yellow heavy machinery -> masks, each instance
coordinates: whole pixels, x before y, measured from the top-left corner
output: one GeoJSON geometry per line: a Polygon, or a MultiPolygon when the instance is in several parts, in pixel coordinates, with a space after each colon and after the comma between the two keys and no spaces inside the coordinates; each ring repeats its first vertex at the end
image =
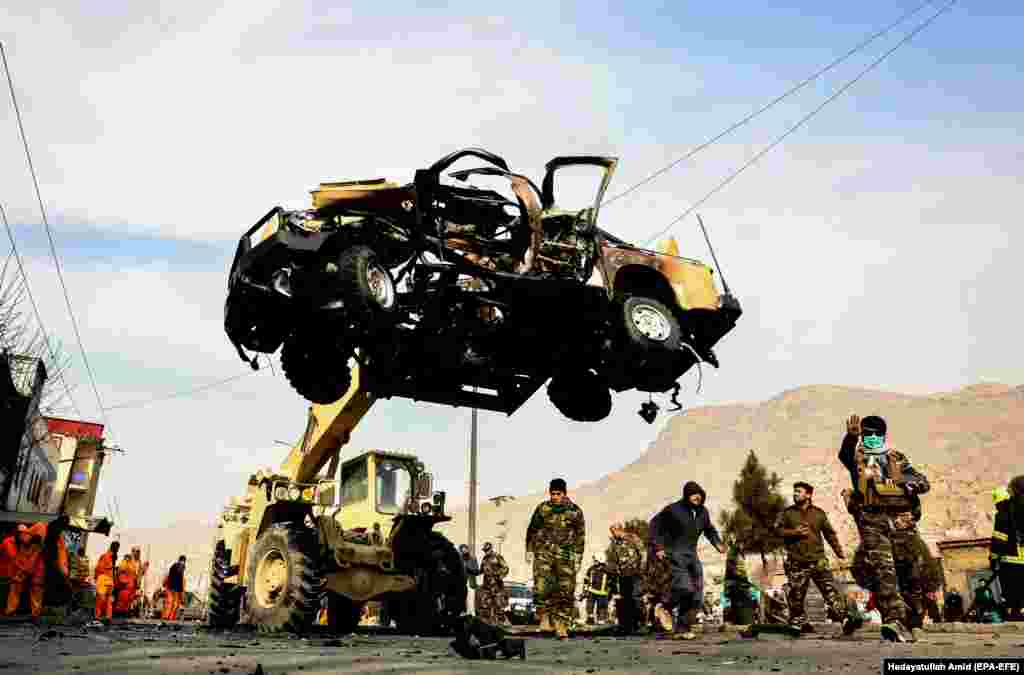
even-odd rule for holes
{"type": "Polygon", "coordinates": [[[262,632],[304,632],[312,623],[325,598],[331,628],[349,633],[358,624],[364,602],[383,600],[386,614],[397,622],[399,630],[419,635],[445,633],[465,609],[466,587],[461,557],[453,544],[433,527],[452,518],[445,514],[445,493],[433,491],[432,476],[413,454],[371,449],[342,462],[340,453],[375,400],[361,384],[359,365],[354,365],[352,383],[343,397],[332,404],[312,404],[305,432],[278,470],[264,469],[250,476],[245,497],[232,498],[220,517],[211,568],[208,621],[212,627],[227,628],[241,622],[253,624],[262,632]]]}

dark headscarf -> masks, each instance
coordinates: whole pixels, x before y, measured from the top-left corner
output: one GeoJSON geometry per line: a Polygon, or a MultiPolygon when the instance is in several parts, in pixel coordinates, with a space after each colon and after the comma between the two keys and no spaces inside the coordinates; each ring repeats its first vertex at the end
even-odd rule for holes
{"type": "Polygon", "coordinates": [[[1024,512],[1024,475],[1019,475],[1011,480],[1008,486],[1008,488],[1015,506],[1018,510],[1018,512],[1024,512]]]}
{"type": "Polygon", "coordinates": [[[701,504],[704,505],[707,499],[706,494],[702,487],[694,481],[688,481],[683,487],[683,499],[689,504],[689,498],[694,494],[700,494],[702,499],[701,504]]]}

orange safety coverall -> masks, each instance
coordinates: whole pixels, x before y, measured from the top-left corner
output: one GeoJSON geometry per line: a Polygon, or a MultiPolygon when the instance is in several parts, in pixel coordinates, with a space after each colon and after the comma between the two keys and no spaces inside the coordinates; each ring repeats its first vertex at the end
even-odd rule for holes
{"type": "Polygon", "coordinates": [[[11,580],[5,614],[11,617],[18,609],[25,586],[30,584],[30,604],[32,616],[37,618],[42,613],[45,584],[45,569],[42,556],[42,545],[46,535],[46,524],[37,523],[19,533],[20,544],[14,562],[14,574],[11,580]]]}
{"type": "Polygon", "coordinates": [[[5,591],[0,599],[4,610],[6,609],[7,597],[6,591],[9,591],[9,586],[16,571],[15,562],[17,555],[17,550],[16,535],[9,535],[0,542],[0,581],[3,585],[2,587],[5,591]]]}
{"type": "Polygon", "coordinates": [[[95,619],[111,619],[113,607],[112,596],[114,584],[114,554],[109,550],[98,559],[94,576],[96,583],[96,598],[95,619]]]}
{"type": "Polygon", "coordinates": [[[136,575],[134,562],[127,559],[118,564],[117,575],[117,592],[113,610],[119,613],[126,613],[130,612],[136,595],[137,588],[136,575]]]}
{"type": "Polygon", "coordinates": [[[164,608],[162,616],[162,620],[177,620],[177,614],[180,609],[183,602],[184,591],[172,591],[169,587],[169,575],[164,578],[163,587],[165,591],[164,602],[164,608]]]}
{"type": "Polygon", "coordinates": [[[17,554],[17,546],[15,538],[16,535],[10,535],[0,542],[0,580],[8,581],[15,575],[15,561],[17,554]]]}

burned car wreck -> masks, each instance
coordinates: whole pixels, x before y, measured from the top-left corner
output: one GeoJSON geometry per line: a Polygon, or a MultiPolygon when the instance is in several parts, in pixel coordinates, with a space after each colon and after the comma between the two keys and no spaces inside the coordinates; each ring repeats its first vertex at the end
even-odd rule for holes
{"type": "Polygon", "coordinates": [[[540,188],[528,178],[512,172],[503,158],[479,148],[456,151],[417,173],[412,184],[401,185],[382,179],[322,184],[312,194],[312,209],[300,211],[271,210],[241,237],[230,271],[225,313],[225,331],[242,359],[258,367],[247,351],[270,354],[281,348],[282,369],[297,392],[315,404],[336,401],[351,384],[350,359],[360,362],[366,389],[376,397],[396,397],[513,413],[548,380],[547,394],[560,413],[575,421],[598,421],[611,413],[613,391],[678,392],[677,380],[700,361],[719,366],[712,347],[733,328],[742,310],[733,295],[717,291],[711,267],[698,261],[631,245],[598,227],[598,210],[618,160],[594,156],[557,157],[548,163],[540,188]],[[560,170],[583,165],[601,171],[593,205],[573,212],[557,206],[555,177],[560,170]],[[475,177],[507,180],[514,198],[468,184],[475,177]],[[481,160],[487,165],[446,174],[465,185],[442,184],[442,174],[466,157],[481,160]]]}

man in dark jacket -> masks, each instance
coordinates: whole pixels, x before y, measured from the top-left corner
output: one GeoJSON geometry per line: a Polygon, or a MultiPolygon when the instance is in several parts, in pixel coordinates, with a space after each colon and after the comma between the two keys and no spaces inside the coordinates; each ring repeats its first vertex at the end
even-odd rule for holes
{"type": "Polygon", "coordinates": [[[847,432],[842,442],[838,457],[849,472],[853,486],[847,508],[855,518],[871,577],[878,582],[877,601],[882,620],[882,638],[892,641],[913,642],[917,639],[910,629],[923,615],[923,581],[918,558],[916,541],[919,537],[916,525],[921,516],[920,495],[929,491],[930,485],[926,477],[912,467],[906,455],[889,447],[886,442],[887,428],[885,420],[877,416],[868,416],[862,421],[856,414],[847,419],[847,432]],[[904,601],[900,593],[900,576],[913,605],[913,613],[909,622],[904,601]],[[899,577],[897,567],[905,568],[899,577]]]}
{"type": "Polygon", "coordinates": [[[997,576],[1010,620],[1022,620],[1021,611],[1024,604],[1024,474],[1011,480],[1008,488],[1009,498],[998,503],[990,546],[990,567],[997,576]]]}
{"type": "Polygon", "coordinates": [[[805,482],[796,482],[793,487],[793,504],[780,513],[775,523],[776,532],[783,537],[786,549],[785,571],[788,583],[789,624],[803,633],[813,632],[813,627],[808,623],[805,611],[806,594],[811,580],[815,583],[826,603],[829,619],[843,623],[843,633],[850,635],[863,624],[858,615],[849,613],[845,596],[839,592],[825,553],[823,538],[833,550],[840,561],[845,561],[845,554],[825,511],[812,504],[813,487],[805,482]]]}
{"type": "Polygon", "coordinates": [[[702,534],[720,554],[724,546],[705,505],[706,493],[695,481],[688,481],[683,488],[683,498],[665,507],[650,523],[650,531],[655,557],[662,559],[669,558],[672,570],[672,591],[668,611],[674,607],[678,609],[678,616],[674,630],[677,638],[688,640],[697,638],[691,630],[696,612],[703,599],[703,568],[697,554],[698,541],[702,534]]]}

